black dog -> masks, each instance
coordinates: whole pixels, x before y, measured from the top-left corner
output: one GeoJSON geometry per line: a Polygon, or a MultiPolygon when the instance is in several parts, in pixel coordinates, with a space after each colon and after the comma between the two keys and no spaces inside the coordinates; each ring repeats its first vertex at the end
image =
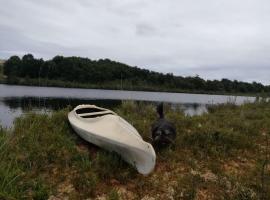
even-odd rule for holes
{"type": "Polygon", "coordinates": [[[174,144],[174,141],[176,137],[176,129],[174,125],[170,122],[165,119],[164,116],[163,107],[163,103],[162,103],[157,106],[157,112],[159,116],[159,118],[152,126],[152,134],[153,144],[155,148],[165,147],[169,145],[174,144]]]}

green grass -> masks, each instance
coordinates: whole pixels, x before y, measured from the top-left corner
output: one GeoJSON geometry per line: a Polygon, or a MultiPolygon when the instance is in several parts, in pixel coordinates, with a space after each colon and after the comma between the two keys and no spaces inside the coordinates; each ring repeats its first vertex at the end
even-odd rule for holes
{"type": "MultiPolygon", "coordinates": [[[[231,104],[209,107],[209,113],[194,117],[185,116],[180,109],[172,109],[168,106],[165,106],[166,117],[176,124],[177,130],[177,139],[174,147],[157,152],[157,161],[155,170],[148,176],[143,176],[122,160],[118,155],[104,151],[95,146],[81,140],[70,127],[67,118],[68,109],[56,112],[50,115],[30,113],[17,119],[12,130],[0,129],[0,199],[47,199],[53,196],[59,198],[81,199],[103,197],[107,199],[141,199],[145,197],[151,197],[158,199],[270,199],[270,193],[270,103],[264,102],[237,106],[231,104]]],[[[151,123],[156,119],[155,108],[152,104],[128,102],[124,102],[115,111],[136,127],[145,140],[149,141],[151,123]]]]}

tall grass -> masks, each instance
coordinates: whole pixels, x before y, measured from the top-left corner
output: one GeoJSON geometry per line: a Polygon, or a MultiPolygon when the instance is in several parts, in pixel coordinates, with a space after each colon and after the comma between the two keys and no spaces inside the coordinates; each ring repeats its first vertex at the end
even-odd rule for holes
{"type": "Polygon", "coordinates": [[[20,170],[17,165],[16,160],[16,159],[10,156],[9,153],[9,144],[11,137],[4,129],[0,127],[0,198],[8,198],[12,199],[12,195],[16,196],[21,193],[21,189],[12,186],[20,179],[20,170]]]}

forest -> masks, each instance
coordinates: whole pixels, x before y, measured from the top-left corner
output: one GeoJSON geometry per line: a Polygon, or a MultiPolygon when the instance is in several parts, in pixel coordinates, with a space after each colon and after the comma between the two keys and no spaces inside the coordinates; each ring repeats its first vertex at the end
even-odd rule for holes
{"type": "Polygon", "coordinates": [[[7,78],[6,83],[16,83],[15,80],[22,79],[30,81],[33,80],[50,80],[63,82],[76,83],[88,85],[95,85],[96,87],[104,85],[109,85],[112,89],[114,84],[121,84],[121,89],[130,89],[143,90],[147,87],[148,90],[201,92],[210,93],[244,93],[248,94],[261,93],[266,93],[270,92],[270,85],[266,86],[260,83],[256,82],[251,83],[234,80],[230,80],[225,78],[221,80],[205,80],[197,75],[188,77],[176,76],[171,73],[165,74],[135,67],[108,59],[92,60],[88,58],[76,57],[66,57],[58,55],[51,59],[46,61],[40,58],[36,58],[31,54],[26,54],[21,58],[18,56],[12,56],[3,64],[3,73],[7,78]]]}

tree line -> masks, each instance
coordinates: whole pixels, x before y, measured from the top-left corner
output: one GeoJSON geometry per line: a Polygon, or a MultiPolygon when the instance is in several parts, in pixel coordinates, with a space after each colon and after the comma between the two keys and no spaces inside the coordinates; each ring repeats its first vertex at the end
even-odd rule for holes
{"type": "Polygon", "coordinates": [[[26,54],[21,58],[18,56],[11,56],[4,64],[3,72],[8,77],[8,81],[16,78],[39,79],[66,81],[70,82],[88,84],[96,84],[113,83],[125,81],[135,86],[138,85],[149,85],[156,89],[161,88],[165,88],[186,91],[224,92],[229,93],[255,93],[270,92],[270,86],[264,86],[263,84],[255,82],[250,83],[234,80],[225,79],[219,80],[204,80],[198,76],[188,77],[176,76],[171,73],[164,74],[136,67],[132,67],[125,64],[107,59],[92,60],[88,58],[56,56],[50,60],[45,60],[36,58],[31,54],[26,54]]]}

